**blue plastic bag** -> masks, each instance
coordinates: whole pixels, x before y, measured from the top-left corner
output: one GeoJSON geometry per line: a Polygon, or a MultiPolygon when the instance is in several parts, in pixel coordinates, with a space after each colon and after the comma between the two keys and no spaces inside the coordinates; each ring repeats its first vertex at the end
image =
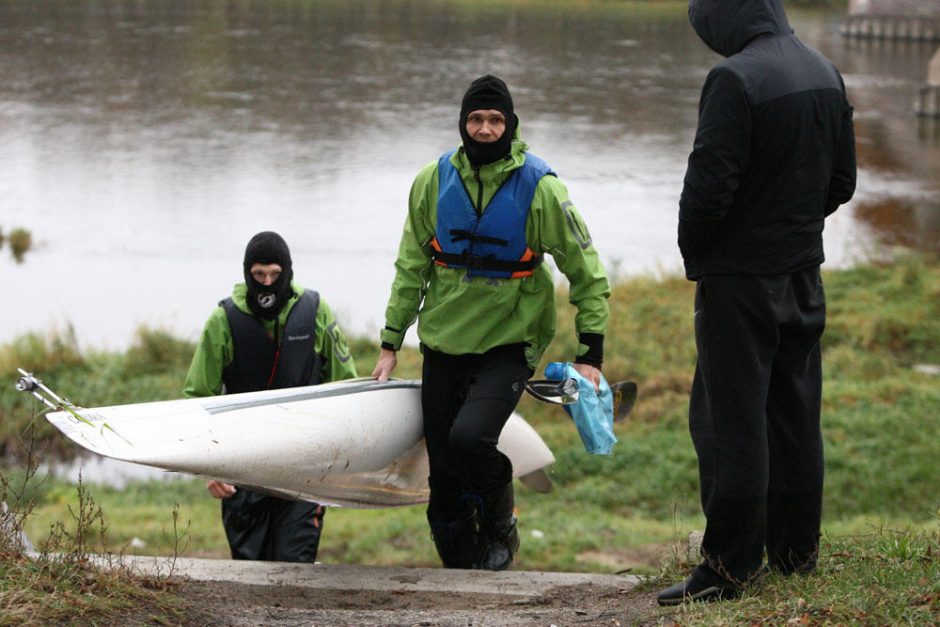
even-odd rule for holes
{"type": "Polygon", "coordinates": [[[610,455],[613,444],[618,441],[613,431],[613,395],[603,373],[600,378],[599,393],[595,389],[593,384],[578,373],[570,362],[551,362],[545,369],[545,377],[552,380],[561,380],[574,377],[578,384],[579,399],[576,403],[564,406],[565,411],[572,417],[587,452],[591,454],[610,455]]]}

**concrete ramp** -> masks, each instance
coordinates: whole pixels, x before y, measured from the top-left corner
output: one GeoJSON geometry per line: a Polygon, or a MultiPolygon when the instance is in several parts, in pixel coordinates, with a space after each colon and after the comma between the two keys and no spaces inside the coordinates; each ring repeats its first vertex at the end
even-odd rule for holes
{"type": "Polygon", "coordinates": [[[650,593],[633,590],[640,580],[637,576],[523,571],[492,572],[465,570],[241,561],[186,558],[123,557],[122,565],[144,575],[171,576],[175,589],[200,616],[213,616],[213,624],[241,627],[248,625],[426,625],[445,626],[609,624],[620,625],[645,623],[661,614],[650,593]]]}
{"type": "Polygon", "coordinates": [[[286,586],[340,590],[364,590],[411,592],[445,592],[471,594],[494,594],[521,597],[537,596],[557,587],[592,585],[617,589],[630,589],[640,581],[636,576],[526,571],[507,571],[497,572],[434,568],[375,567],[371,566],[314,564],[189,558],[172,559],[164,557],[123,556],[123,564],[142,574],[178,576],[200,581],[229,582],[251,585],[274,586],[286,586]]]}

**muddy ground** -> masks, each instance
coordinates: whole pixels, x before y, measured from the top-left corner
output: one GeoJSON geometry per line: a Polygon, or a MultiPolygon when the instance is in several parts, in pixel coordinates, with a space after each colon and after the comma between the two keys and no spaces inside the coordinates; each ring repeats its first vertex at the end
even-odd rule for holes
{"type": "Polygon", "coordinates": [[[228,582],[175,579],[173,588],[187,603],[185,625],[214,625],[240,627],[251,625],[268,625],[277,627],[319,625],[394,626],[494,626],[605,625],[614,626],[671,624],[670,612],[656,606],[653,591],[627,585],[620,589],[592,584],[552,588],[535,597],[474,593],[359,590],[251,585],[228,582]]]}

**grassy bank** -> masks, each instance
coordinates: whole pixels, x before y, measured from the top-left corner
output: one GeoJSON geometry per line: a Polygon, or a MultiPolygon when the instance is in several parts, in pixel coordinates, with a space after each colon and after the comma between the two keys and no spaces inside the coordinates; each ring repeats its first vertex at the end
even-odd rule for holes
{"type": "MultiPolygon", "coordinates": [[[[940,620],[940,499],[934,486],[940,471],[940,379],[921,366],[940,363],[940,261],[909,256],[885,265],[869,265],[825,274],[830,321],[824,341],[825,393],[823,418],[827,459],[823,559],[820,578],[769,581],[760,593],[732,606],[683,610],[680,623],[763,621],[775,623],[806,616],[810,622],[926,622],[940,620]]],[[[555,493],[540,496],[520,487],[517,491],[522,543],[517,568],[605,572],[629,571],[673,579],[689,564],[680,546],[689,531],[703,527],[698,500],[696,463],[686,425],[687,402],[695,356],[691,324],[692,285],[678,277],[619,280],[614,293],[605,372],[610,380],[633,379],[640,384],[640,400],[628,423],[618,425],[619,442],[612,457],[586,456],[571,422],[559,409],[525,398],[519,408],[555,452],[557,460],[551,471],[555,493]]],[[[134,346],[121,355],[81,351],[72,334],[28,335],[0,348],[0,379],[12,383],[16,366],[33,370],[61,393],[86,406],[178,397],[193,346],[158,331],[142,329],[134,346]]],[[[104,524],[99,546],[117,551],[223,557],[227,552],[218,517],[218,502],[208,497],[200,480],[142,482],[122,491],[96,485],[85,486],[101,509],[104,524]]],[[[329,510],[320,556],[321,561],[436,566],[421,507],[377,511],[329,510]]],[[[37,428],[40,456],[75,449],[47,427],[30,398],[3,384],[0,388],[0,440],[9,455],[21,450],[21,436],[31,420],[37,428]]],[[[75,486],[33,479],[25,496],[35,505],[24,526],[34,543],[46,540],[54,523],[74,524],[68,509],[75,507],[75,486]]],[[[563,358],[573,351],[574,337],[567,305],[563,305],[558,337],[547,358],[563,358]]],[[[361,371],[371,370],[377,347],[370,340],[356,340],[352,346],[361,371]]],[[[398,375],[417,377],[418,355],[406,351],[398,375]]],[[[23,472],[12,468],[5,475],[16,482],[23,472]]]]}

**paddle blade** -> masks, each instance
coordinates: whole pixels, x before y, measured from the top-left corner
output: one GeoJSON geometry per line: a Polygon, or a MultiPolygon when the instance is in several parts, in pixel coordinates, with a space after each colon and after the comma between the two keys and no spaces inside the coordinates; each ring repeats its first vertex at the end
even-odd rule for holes
{"type": "Polygon", "coordinates": [[[550,493],[553,488],[553,482],[543,468],[519,477],[519,481],[528,488],[539,493],[550,493]]]}
{"type": "Polygon", "coordinates": [[[526,391],[539,400],[550,403],[564,405],[569,405],[578,402],[578,386],[577,381],[573,378],[559,380],[530,380],[525,387],[526,391]]]}
{"type": "Polygon", "coordinates": [[[610,387],[613,394],[614,406],[614,418],[615,422],[621,422],[630,414],[636,402],[638,395],[638,387],[636,383],[632,381],[623,381],[611,385],[610,387]]]}

